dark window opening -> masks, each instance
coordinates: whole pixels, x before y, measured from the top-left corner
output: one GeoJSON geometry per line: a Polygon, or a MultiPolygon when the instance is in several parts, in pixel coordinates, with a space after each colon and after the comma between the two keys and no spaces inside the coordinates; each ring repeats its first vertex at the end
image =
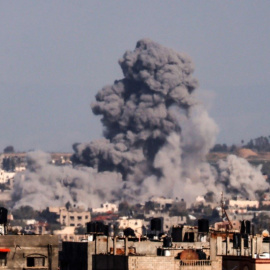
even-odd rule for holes
{"type": "Polygon", "coordinates": [[[27,257],[27,267],[45,266],[43,265],[45,265],[45,258],[43,257],[27,257]]]}

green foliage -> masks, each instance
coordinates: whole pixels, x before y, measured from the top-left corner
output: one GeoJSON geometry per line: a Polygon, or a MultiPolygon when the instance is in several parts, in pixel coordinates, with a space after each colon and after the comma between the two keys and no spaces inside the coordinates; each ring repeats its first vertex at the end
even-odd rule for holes
{"type": "Polygon", "coordinates": [[[14,147],[10,145],[10,146],[5,147],[3,151],[5,153],[14,153],[14,147]]]}
{"type": "Polygon", "coordinates": [[[123,201],[125,202],[121,202],[119,205],[118,210],[120,215],[129,215],[131,210],[131,206],[127,203],[129,202],[123,201]]]}
{"type": "Polygon", "coordinates": [[[228,146],[225,144],[216,144],[211,150],[211,152],[228,152],[228,146]]]}
{"type": "Polygon", "coordinates": [[[60,223],[56,220],[60,217],[55,213],[49,212],[49,210],[47,207],[46,209],[38,213],[38,219],[42,220],[46,220],[49,224],[58,224],[60,223]]]}
{"type": "Polygon", "coordinates": [[[68,201],[65,205],[65,206],[68,211],[71,207],[72,206],[70,202],[68,201]]]}
{"type": "Polygon", "coordinates": [[[14,219],[20,219],[18,220],[27,219],[34,219],[38,216],[38,212],[35,210],[30,206],[22,206],[19,208],[12,211],[14,219]]]}
{"type": "Polygon", "coordinates": [[[270,145],[269,136],[267,137],[261,136],[255,139],[251,139],[244,147],[254,150],[258,151],[259,152],[266,152],[270,151],[270,145]]]}

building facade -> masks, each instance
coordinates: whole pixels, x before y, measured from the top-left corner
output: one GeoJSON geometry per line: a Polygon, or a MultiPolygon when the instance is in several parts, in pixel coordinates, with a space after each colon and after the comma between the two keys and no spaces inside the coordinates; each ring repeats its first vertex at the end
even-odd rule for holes
{"type": "Polygon", "coordinates": [[[33,270],[37,269],[48,270],[58,270],[58,237],[49,235],[0,235],[0,269],[19,270],[33,270]]]}

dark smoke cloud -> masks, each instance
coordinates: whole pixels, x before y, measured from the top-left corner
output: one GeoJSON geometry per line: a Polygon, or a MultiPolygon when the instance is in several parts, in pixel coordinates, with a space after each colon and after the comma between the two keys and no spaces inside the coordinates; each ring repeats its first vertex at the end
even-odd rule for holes
{"type": "Polygon", "coordinates": [[[193,63],[189,57],[162,46],[148,39],[143,39],[138,42],[134,51],[127,51],[119,61],[125,78],[115,81],[113,85],[104,87],[96,94],[96,101],[92,105],[92,110],[94,114],[103,116],[101,120],[104,126],[104,138],[88,143],[74,145],[73,163],[80,166],[76,168],[62,167],[55,167],[50,164],[47,156],[39,152],[30,154],[29,168],[22,176],[15,179],[13,198],[16,207],[27,204],[37,208],[52,205],[62,205],[67,202],[84,204],[89,207],[93,207],[106,200],[120,200],[127,199],[137,201],[146,201],[150,196],[181,197],[188,201],[194,201],[195,197],[211,191],[218,196],[220,191],[233,192],[237,189],[242,194],[252,197],[258,188],[263,189],[268,187],[260,172],[260,168],[254,168],[235,156],[230,157],[225,161],[220,161],[217,170],[206,161],[206,155],[213,146],[218,132],[218,127],[208,114],[204,107],[197,99],[195,90],[198,85],[197,80],[192,77],[194,69],[193,63]],[[248,174],[242,173],[248,170],[248,174]]]}
{"type": "Polygon", "coordinates": [[[194,66],[189,57],[162,46],[150,40],[145,39],[138,42],[134,51],[125,53],[119,62],[125,78],[117,81],[111,86],[104,87],[96,96],[96,102],[92,104],[92,110],[95,115],[102,115],[102,122],[104,126],[104,139],[87,144],[77,146],[74,161],[96,168],[100,171],[115,170],[122,173],[124,180],[135,180],[139,182],[143,180],[145,176],[154,174],[158,176],[162,173],[153,166],[155,156],[165,143],[168,136],[173,132],[181,133],[181,124],[170,108],[174,106],[187,114],[190,107],[196,103],[192,94],[198,83],[192,76],[194,66]]]}

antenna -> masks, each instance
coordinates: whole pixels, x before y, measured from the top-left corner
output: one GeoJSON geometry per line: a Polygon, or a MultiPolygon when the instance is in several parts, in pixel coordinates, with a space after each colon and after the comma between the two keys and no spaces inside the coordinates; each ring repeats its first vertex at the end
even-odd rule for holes
{"type": "Polygon", "coordinates": [[[225,205],[224,201],[223,192],[221,192],[221,201],[222,217],[222,221],[225,217],[226,218],[229,224],[229,229],[232,229],[233,227],[231,222],[229,218],[225,209],[225,205]]]}

